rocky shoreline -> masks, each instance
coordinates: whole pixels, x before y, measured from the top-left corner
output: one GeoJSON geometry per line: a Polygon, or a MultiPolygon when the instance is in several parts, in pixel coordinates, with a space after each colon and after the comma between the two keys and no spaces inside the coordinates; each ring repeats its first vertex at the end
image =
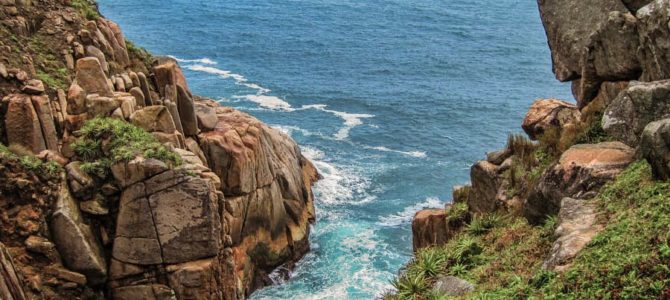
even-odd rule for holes
{"type": "Polygon", "coordinates": [[[309,250],[309,225],[316,220],[311,186],[320,178],[316,169],[290,137],[244,113],[192,94],[176,60],[166,57],[154,57],[126,40],[117,24],[100,16],[94,3],[87,0],[40,1],[0,0],[0,97],[0,299],[243,299],[256,289],[270,283],[268,273],[279,266],[291,266],[309,250]]]}
{"type": "MultiPolygon", "coordinates": [[[[653,249],[668,247],[664,239],[640,240],[636,249],[627,249],[627,258],[618,258],[612,253],[600,253],[618,247],[606,240],[612,235],[621,239],[620,231],[639,223],[661,228],[661,237],[668,224],[658,221],[649,223],[644,216],[655,215],[670,198],[670,192],[666,185],[670,163],[670,118],[669,69],[668,29],[670,2],[662,0],[622,1],[537,1],[552,55],[553,70],[558,80],[571,82],[576,105],[556,99],[539,99],[532,104],[522,124],[525,136],[511,135],[505,149],[488,153],[486,158],[471,166],[470,185],[454,188],[453,201],[444,208],[419,211],[412,222],[415,257],[400,273],[386,299],[440,299],[444,296],[463,298],[481,297],[502,298],[550,297],[589,298],[666,298],[670,293],[666,279],[670,271],[647,271],[641,264],[666,264],[668,259],[653,249]],[[646,206],[615,203],[630,198],[642,202],[658,198],[657,208],[642,210],[646,206]],[[629,265],[626,261],[632,257],[655,257],[643,263],[629,265]],[[637,195],[633,193],[652,187],[656,194],[637,195]],[[612,211],[610,206],[625,206],[624,210],[612,211]],[[505,276],[517,276],[512,285],[505,276]],[[597,277],[581,278],[581,274],[593,274],[597,277]],[[633,182],[639,185],[634,190],[627,187],[633,182]],[[658,286],[655,290],[646,286],[652,282],[658,286]],[[602,277],[611,280],[598,286],[602,277]],[[626,273],[639,281],[625,279],[626,273]],[[520,240],[509,242],[517,233],[520,240]]],[[[638,235],[657,235],[638,231],[638,235]]]]}

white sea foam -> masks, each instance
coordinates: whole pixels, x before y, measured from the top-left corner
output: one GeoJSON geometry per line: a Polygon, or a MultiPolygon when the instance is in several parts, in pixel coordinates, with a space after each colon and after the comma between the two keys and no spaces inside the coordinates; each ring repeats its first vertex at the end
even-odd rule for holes
{"type": "Polygon", "coordinates": [[[174,59],[179,62],[188,63],[199,63],[209,65],[215,65],[218,63],[208,58],[192,59],[184,59],[176,57],[177,56],[168,55],[168,57],[170,57],[174,59]]]}
{"type": "Polygon", "coordinates": [[[344,120],[344,127],[338,130],[334,135],[335,139],[342,140],[347,139],[352,128],[363,124],[362,119],[375,117],[375,115],[369,114],[359,114],[344,112],[333,110],[327,109],[327,105],[321,104],[313,104],[311,105],[305,105],[300,109],[314,109],[319,110],[330,113],[334,115],[339,117],[344,120]]]}
{"type": "Polygon", "coordinates": [[[419,211],[423,209],[430,208],[439,208],[444,207],[444,202],[436,197],[427,197],[424,202],[418,203],[412,206],[405,207],[403,211],[388,216],[380,217],[378,224],[382,226],[391,227],[395,227],[406,224],[410,223],[414,215],[419,211]]]}
{"type": "Polygon", "coordinates": [[[259,94],[251,95],[237,96],[233,96],[233,98],[240,99],[245,99],[258,104],[260,106],[267,109],[280,110],[289,111],[293,111],[293,109],[289,103],[278,97],[266,95],[259,94]]]}
{"type": "Polygon", "coordinates": [[[302,154],[312,161],[323,178],[316,183],[314,189],[318,203],[326,205],[361,205],[375,200],[375,197],[366,193],[370,186],[370,182],[368,178],[361,176],[359,172],[350,167],[341,167],[325,161],[325,156],[323,152],[315,148],[309,147],[302,147],[302,154]]]}
{"type": "Polygon", "coordinates": [[[392,152],[418,158],[426,158],[427,156],[426,152],[422,151],[403,151],[391,149],[388,148],[383,146],[373,147],[367,147],[366,145],[366,148],[372,149],[385,152],[392,152]]]}
{"type": "Polygon", "coordinates": [[[230,78],[234,79],[238,83],[243,83],[248,81],[243,75],[237,74],[227,70],[223,70],[218,68],[203,65],[199,64],[193,64],[195,65],[190,65],[184,66],[189,70],[207,73],[220,76],[223,78],[230,78]]]}

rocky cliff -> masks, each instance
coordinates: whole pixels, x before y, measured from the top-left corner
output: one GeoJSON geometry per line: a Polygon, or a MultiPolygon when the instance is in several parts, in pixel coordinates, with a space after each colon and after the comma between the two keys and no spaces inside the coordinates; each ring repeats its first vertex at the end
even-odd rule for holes
{"type": "Polygon", "coordinates": [[[668,211],[670,204],[670,188],[667,181],[670,173],[670,68],[669,45],[670,0],[622,0],[555,1],[538,0],[539,11],[546,31],[554,72],[558,80],[571,82],[576,104],[554,99],[539,99],[532,104],[521,126],[527,136],[511,135],[504,149],[488,153],[486,159],[477,162],[471,167],[470,186],[454,188],[454,200],[444,208],[419,211],[413,221],[415,258],[402,270],[394,283],[394,289],[384,296],[388,299],[441,299],[445,297],[488,299],[564,298],[575,299],[670,298],[670,251],[668,211]]]}
{"type": "Polygon", "coordinates": [[[316,219],[311,186],[320,176],[291,138],[248,115],[192,94],[177,62],[168,57],[154,57],[126,40],[117,24],[100,16],[94,3],[87,0],[2,0],[0,8],[0,224],[0,299],[243,299],[255,289],[269,283],[268,272],[281,265],[290,266],[309,250],[309,224],[316,219]]]}

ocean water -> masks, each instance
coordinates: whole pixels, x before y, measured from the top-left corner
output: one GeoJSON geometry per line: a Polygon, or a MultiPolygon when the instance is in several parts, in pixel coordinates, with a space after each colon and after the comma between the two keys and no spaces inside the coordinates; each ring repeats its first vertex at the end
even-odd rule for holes
{"type": "Polygon", "coordinates": [[[311,237],[312,251],[297,265],[289,280],[257,291],[251,299],[373,299],[391,286],[389,282],[411,255],[411,217],[422,208],[441,207],[451,199],[451,186],[467,183],[470,165],[489,151],[503,147],[508,132],[520,132],[520,123],[530,103],[537,97],[571,98],[569,86],[556,82],[551,72],[550,56],[535,1],[495,0],[356,0],[278,0],[212,1],[178,0],[168,1],[98,0],[102,13],[120,24],[127,38],[156,54],[171,55],[180,60],[193,91],[249,113],[292,136],[325,177],[315,187],[318,218],[311,237]]]}

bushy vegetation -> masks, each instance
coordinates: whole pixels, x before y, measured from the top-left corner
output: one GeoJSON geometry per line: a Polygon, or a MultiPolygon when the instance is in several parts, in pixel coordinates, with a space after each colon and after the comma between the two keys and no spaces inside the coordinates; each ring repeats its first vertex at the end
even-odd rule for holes
{"type": "Polygon", "coordinates": [[[100,16],[97,9],[95,2],[90,0],[71,0],[70,2],[72,7],[78,9],[80,12],[86,19],[91,20],[97,20],[100,16]]]}
{"type": "Polygon", "coordinates": [[[109,167],[116,162],[129,161],[139,156],[161,160],[171,166],[177,166],[182,163],[181,158],[175,153],[163,146],[154,136],[140,128],[124,121],[115,119],[98,117],[87,121],[77,133],[81,136],[72,146],[75,153],[83,162],[82,169],[88,173],[100,176],[106,174],[109,167]]]}
{"type": "Polygon", "coordinates": [[[62,167],[57,163],[52,161],[46,162],[43,161],[34,156],[31,151],[21,146],[15,145],[8,147],[0,143],[0,157],[11,160],[18,161],[22,167],[29,171],[37,173],[45,173],[49,175],[56,175],[63,171],[62,167]]]}
{"type": "Polygon", "coordinates": [[[611,183],[607,184],[595,198],[603,214],[599,221],[607,225],[579,254],[565,272],[559,273],[543,269],[542,264],[547,257],[554,239],[553,233],[557,222],[555,217],[548,218],[543,226],[531,226],[522,218],[505,215],[491,215],[475,216],[468,226],[444,246],[420,250],[393,283],[396,291],[385,296],[386,299],[443,299],[444,295],[437,295],[431,288],[436,278],[442,275],[455,275],[476,285],[475,291],[459,298],[466,299],[663,299],[670,297],[670,182],[657,182],[652,180],[650,168],[646,162],[640,161],[631,165],[611,183]]]}

